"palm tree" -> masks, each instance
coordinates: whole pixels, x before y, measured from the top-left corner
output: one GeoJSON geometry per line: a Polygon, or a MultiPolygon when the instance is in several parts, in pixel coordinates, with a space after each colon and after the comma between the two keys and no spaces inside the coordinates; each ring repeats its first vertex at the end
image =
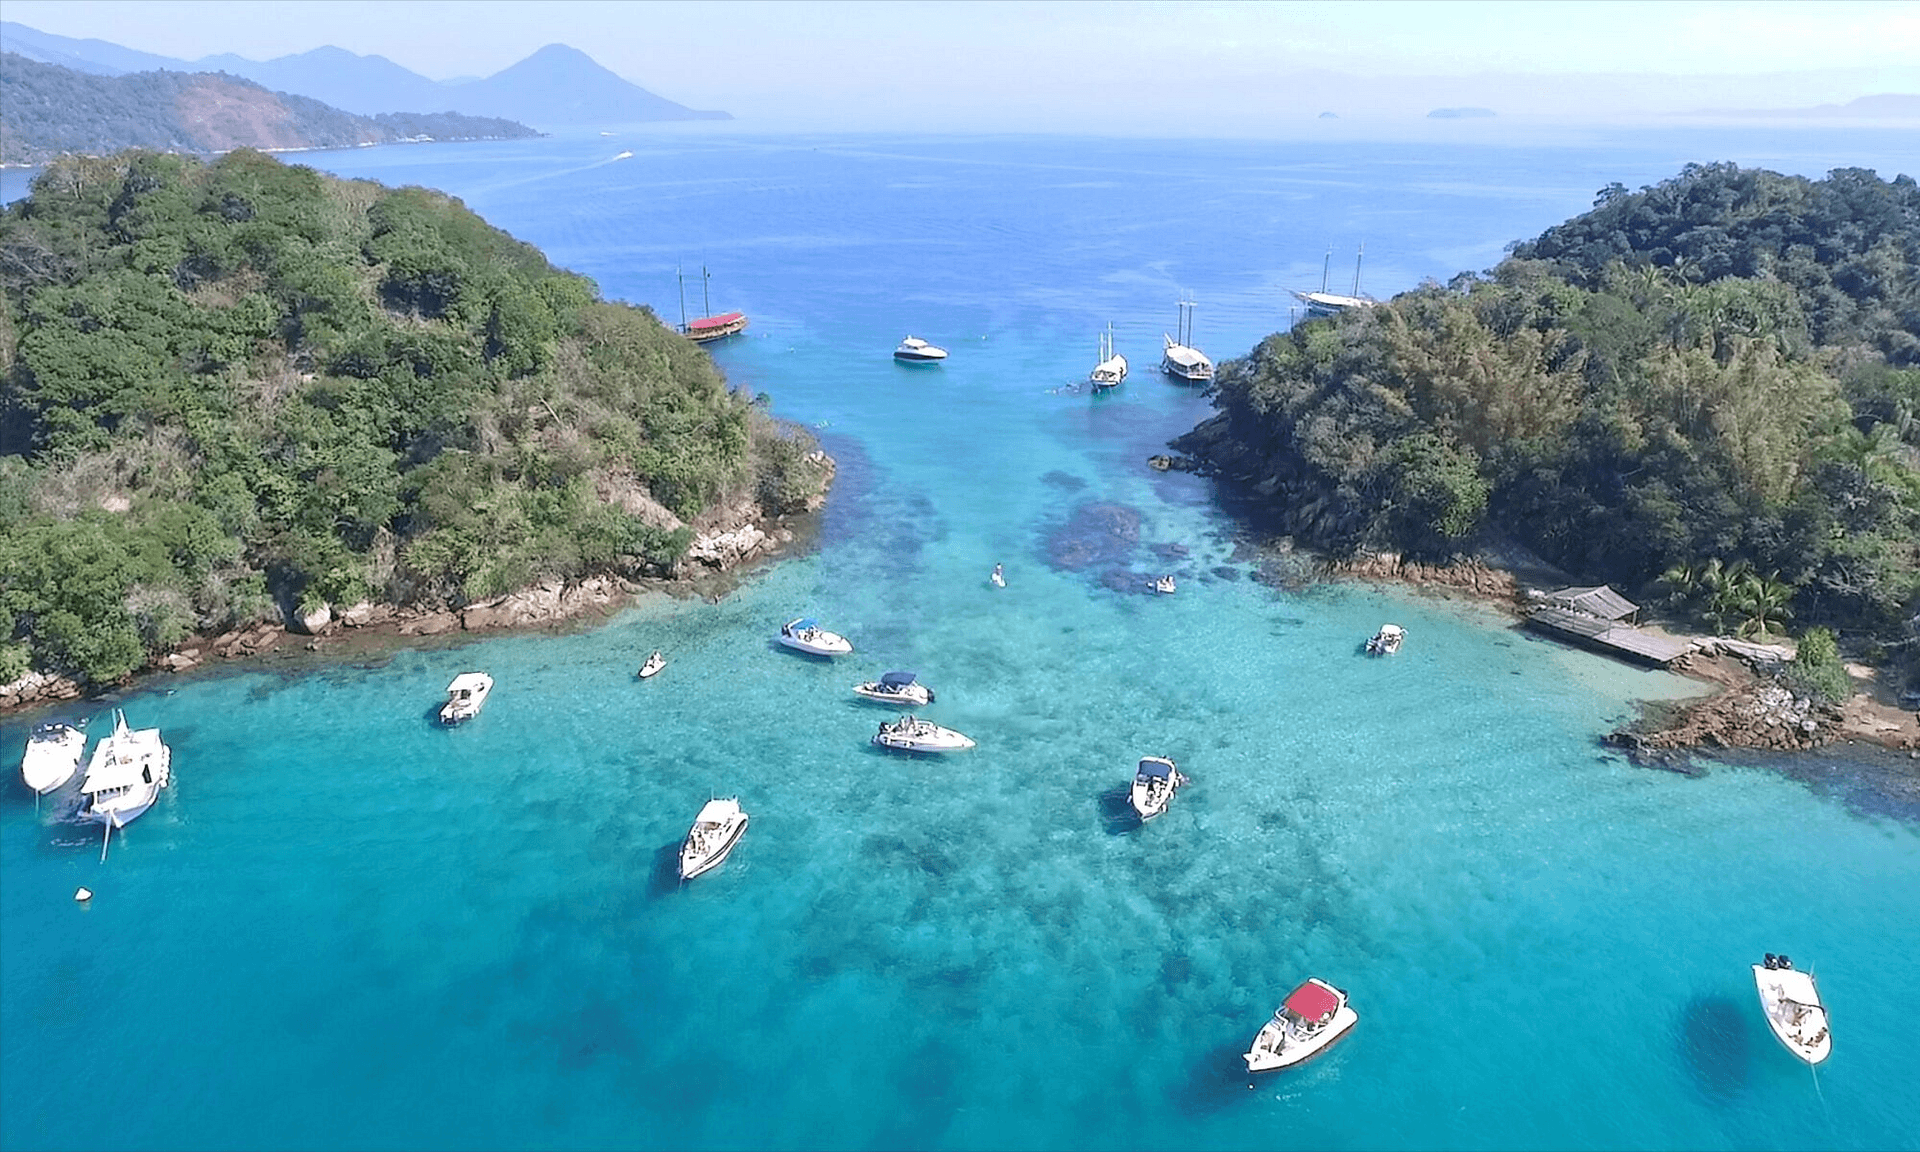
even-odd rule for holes
{"type": "Polygon", "coordinates": [[[1732,605],[1738,617],[1743,617],[1736,634],[1742,637],[1752,636],[1761,640],[1767,639],[1778,623],[1780,633],[1785,634],[1785,623],[1793,614],[1788,606],[1795,592],[1793,587],[1778,580],[1777,569],[1764,578],[1750,572],[1744,573],[1737,583],[1732,605]]]}

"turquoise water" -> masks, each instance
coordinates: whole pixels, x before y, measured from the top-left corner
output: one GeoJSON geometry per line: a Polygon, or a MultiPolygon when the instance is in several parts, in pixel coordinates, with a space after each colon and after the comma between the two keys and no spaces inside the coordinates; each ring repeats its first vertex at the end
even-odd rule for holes
{"type": "MultiPolygon", "coordinates": [[[[423,647],[354,663],[156,681],[123,700],[133,723],[165,728],[178,783],[99,860],[93,831],[62,823],[15,783],[0,802],[0,1093],[6,1147],[1918,1147],[1920,846],[1914,825],[1760,769],[1720,766],[1701,779],[1635,769],[1595,743],[1640,700],[1691,693],[1694,685],[1530,639],[1475,607],[1357,586],[1281,590],[1262,581],[1204,482],[1141,465],[1208,408],[1153,370],[1182,288],[1199,299],[1196,342],[1224,358],[1286,322],[1285,287],[1317,287],[1323,251],[1368,246],[1365,288],[1381,293],[1497,260],[1501,245],[1578,211],[1605,182],[1649,183],[1688,160],[1730,157],[1810,173],[1899,153],[1891,137],[1668,136],[1499,149],[1018,140],[587,138],[319,155],[333,172],[442,187],[615,295],[677,315],[673,265],[714,267],[715,305],[749,311],[751,333],[714,351],[731,379],[817,431],[842,465],[817,554],[763,570],[721,604],[653,599],[590,632],[423,647]],[[1350,990],[1361,1026],[1323,1059],[1250,1087],[1236,1056],[1289,987],[1313,973],[1350,990]],[[1835,1017],[1836,1053],[1816,1080],[1774,1044],[1755,1008],[1747,964],[1782,949],[1816,969],[1835,1017]],[[916,669],[940,694],[927,715],[977,738],[978,750],[946,760],[883,755],[865,742],[884,711],[846,689],[894,666],[916,669]],[[754,820],[725,866],[681,888],[672,853],[702,801],[737,793],[754,820]],[[1140,754],[1172,755],[1195,781],[1163,819],[1131,829],[1119,794],[1140,754]],[[1117,505],[1139,530],[1083,567],[1062,567],[1053,547],[1091,505],[1117,505]],[[778,623],[805,611],[854,640],[856,655],[830,665],[773,646],[778,623]],[[478,667],[498,681],[484,715],[452,732],[428,721],[450,677],[478,667]],[[1109,397],[1073,391],[1108,320],[1135,374],[1109,397]],[[896,368],[887,353],[909,331],[954,350],[942,369],[896,368]],[[1398,657],[1367,660],[1359,644],[1386,618],[1410,630],[1398,657]],[[646,684],[631,672],[656,647],[672,662],[646,684]],[[1163,570],[1182,577],[1176,597],[1141,592],[1163,570]]],[[[28,718],[10,719],[0,748],[19,749],[28,718]]]]}

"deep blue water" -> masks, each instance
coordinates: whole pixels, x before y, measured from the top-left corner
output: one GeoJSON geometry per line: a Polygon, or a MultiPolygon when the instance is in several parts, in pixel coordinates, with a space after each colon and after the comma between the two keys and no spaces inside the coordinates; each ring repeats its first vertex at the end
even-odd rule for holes
{"type": "MultiPolygon", "coordinates": [[[[1474,607],[1357,586],[1284,590],[1259,582],[1202,480],[1147,471],[1143,459],[1209,409],[1153,370],[1182,290],[1197,299],[1196,342],[1220,359],[1287,323],[1287,288],[1317,288],[1329,243],[1339,291],[1365,243],[1364,289],[1380,294],[1496,262],[1503,245],[1584,209],[1601,185],[1658,181],[1689,160],[1735,159],[1813,175],[1844,164],[1898,171],[1911,143],[1884,134],[1666,133],[1519,146],[654,135],[368,150],[307,158],[336,174],[441,187],[615,296],[679,316],[674,266],[713,268],[714,306],[750,312],[750,334],[713,350],[731,380],[816,430],[842,464],[818,554],[766,569],[722,603],[650,601],[589,632],[425,646],[358,663],[156,680],[123,700],[133,723],[165,728],[179,782],[99,860],[93,831],[61,823],[15,781],[0,800],[0,1134],[10,1147],[1111,1147],[1874,1148],[1919,1146],[1920,840],[1914,824],[1760,768],[1721,766],[1697,779],[1633,768],[1595,743],[1640,700],[1688,694],[1695,685],[1531,639],[1474,607]],[[1315,974],[1351,991],[1360,1027],[1318,1062],[1249,1086],[1236,1056],[1291,985],[1315,974]],[[1814,1079],[1765,1032],[1746,965],[1782,949],[1816,968],[1835,1020],[1836,1054],[1814,1079]],[[913,667],[940,692],[928,714],[980,743],[952,760],[900,759],[867,746],[879,710],[846,690],[890,667],[913,667]],[[729,862],[684,889],[672,883],[672,851],[702,801],[737,793],[754,821],[729,862]],[[1139,755],[1170,754],[1196,782],[1146,829],[1114,817],[1139,755]],[[777,624],[803,611],[853,638],[857,655],[830,666],[773,647],[777,624]],[[1103,504],[1139,527],[1082,568],[1057,565],[1059,538],[1103,504]],[[472,668],[499,682],[483,716],[453,732],[427,722],[447,680],[472,668]],[[1110,397],[1076,391],[1108,321],[1135,374],[1110,397]],[[909,331],[953,349],[941,369],[900,369],[887,353],[909,331]],[[1398,657],[1369,661],[1359,644],[1386,618],[1410,630],[1398,657]],[[655,647],[672,662],[644,685],[631,671],[655,647]],[[1140,594],[1160,571],[1182,577],[1176,597],[1140,594]]],[[[0,725],[0,749],[18,753],[28,717],[0,725]]]]}

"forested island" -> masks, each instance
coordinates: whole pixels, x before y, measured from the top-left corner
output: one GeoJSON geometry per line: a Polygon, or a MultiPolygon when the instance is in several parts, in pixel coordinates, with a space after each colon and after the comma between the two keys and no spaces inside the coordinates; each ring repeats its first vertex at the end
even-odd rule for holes
{"type": "Polygon", "coordinates": [[[273,92],[251,81],[222,73],[157,71],[105,77],[34,61],[15,53],[0,53],[0,162],[14,166],[42,164],[61,154],[105,155],[128,148],[207,154],[243,147],[270,150],[334,148],[418,140],[509,139],[538,136],[536,130],[510,120],[446,112],[355,115],[308,97],[273,92]]]}
{"type": "Polygon", "coordinates": [[[729,390],[708,355],[640,308],[602,301],[592,281],[563,271],[440,192],[334,179],[245,149],[211,162],[149,152],[55,160],[0,221],[0,685],[34,668],[97,685],[116,682],[195,636],[383,604],[457,608],[543,581],[668,573],[701,529],[798,509],[820,500],[833,466],[806,433],[777,424],[756,401],[729,390]]]}
{"type": "Polygon", "coordinates": [[[1616,183],[1601,192],[1592,211],[1520,244],[1488,275],[1466,274],[1273,336],[1219,370],[1214,399],[1219,412],[1173,446],[1247,489],[1262,513],[1305,542],[1340,554],[1372,549],[1443,560],[1490,534],[1515,539],[1581,579],[1608,583],[1722,632],[1762,637],[1808,628],[1832,692],[1834,633],[1852,658],[1903,665],[1909,684],[1920,683],[1915,614],[1920,608],[1920,188],[1906,175],[1888,183],[1869,170],[1838,170],[1819,181],[1711,163],[1634,193],[1616,183]]]}

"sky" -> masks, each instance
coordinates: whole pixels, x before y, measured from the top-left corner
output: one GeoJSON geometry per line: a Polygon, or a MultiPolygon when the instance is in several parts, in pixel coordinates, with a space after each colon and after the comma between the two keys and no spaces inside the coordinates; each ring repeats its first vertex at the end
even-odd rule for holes
{"type": "Polygon", "coordinates": [[[1025,121],[1109,121],[1167,128],[1206,114],[1251,120],[1288,111],[1310,117],[1332,104],[1347,114],[1423,114],[1436,104],[1500,104],[1501,115],[1564,112],[1618,97],[1589,83],[1537,83],[1538,77],[1630,73],[1689,75],[1690,81],[1646,80],[1633,88],[1648,112],[1707,107],[1796,107],[1887,91],[1920,92],[1920,3],[1897,0],[1810,3],[1469,0],[1231,3],[850,2],[843,0],[604,2],[600,0],[5,0],[4,18],[59,35],[97,38],[185,60],[225,52],[262,60],[329,44],[387,58],[434,79],[490,75],[550,42],[569,43],[634,83],[686,105],[729,110],[744,119],[820,121],[851,127],[1010,127],[1025,121]]]}

